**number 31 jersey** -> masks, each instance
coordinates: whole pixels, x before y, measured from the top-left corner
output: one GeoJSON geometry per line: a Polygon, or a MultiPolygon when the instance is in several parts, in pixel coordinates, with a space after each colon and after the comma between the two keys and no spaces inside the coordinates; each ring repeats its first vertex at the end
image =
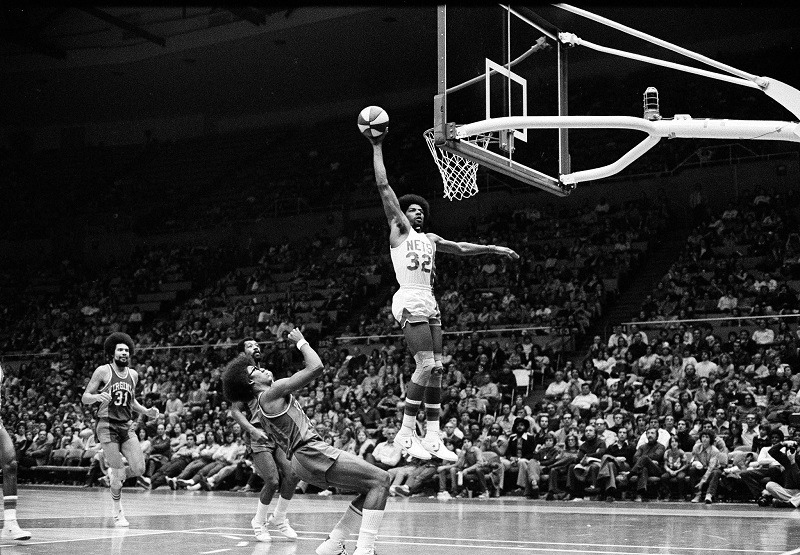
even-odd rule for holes
{"type": "Polygon", "coordinates": [[[434,267],[435,246],[425,234],[419,233],[412,228],[407,238],[399,245],[390,249],[391,257],[397,281],[401,288],[427,289],[432,292],[432,278],[434,267]]]}
{"type": "Polygon", "coordinates": [[[134,393],[135,385],[130,370],[126,368],[124,377],[120,377],[110,364],[111,380],[99,391],[111,393],[111,402],[102,401],[97,411],[97,417],[120,422],[125,422],[132,419],[132,413],[131,404],[134,397],[134,393]]]}

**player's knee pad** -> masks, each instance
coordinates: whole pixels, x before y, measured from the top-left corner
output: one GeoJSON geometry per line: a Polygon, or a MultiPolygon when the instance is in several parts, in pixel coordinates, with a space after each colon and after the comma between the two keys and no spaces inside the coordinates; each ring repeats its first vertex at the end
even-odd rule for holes
{"type": "Polygon", "coordinates": [[[414,356],[416,364],[415,372],[412,375],[411,381],[419,385],[426,386],[430,378],[430,376],[435,364],[433,353],[432,351],[419,351],[414,356]]]}

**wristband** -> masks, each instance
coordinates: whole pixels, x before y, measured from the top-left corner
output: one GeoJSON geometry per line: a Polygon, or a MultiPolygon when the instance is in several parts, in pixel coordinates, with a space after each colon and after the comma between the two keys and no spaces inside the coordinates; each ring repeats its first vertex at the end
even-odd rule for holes
{"type": "Polygon", "coordinates": [[[301,350],[304,345],[309,345],[308,341],[304,339],[301,339],[296,345],[297,349],[300,350],[301,350]]]}

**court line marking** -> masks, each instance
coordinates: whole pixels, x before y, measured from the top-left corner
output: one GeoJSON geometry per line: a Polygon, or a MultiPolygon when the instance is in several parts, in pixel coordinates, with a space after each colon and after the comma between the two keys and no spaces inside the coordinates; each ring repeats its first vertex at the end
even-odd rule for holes
{"type": "MultiPolygon", "coordinates": [[[[449,547],[468,548],[480,550],[502,550],[507,551],[511,550],[518,551],[547,552],[590,554],[601,555],[646,555],[652,551],[609,551],[578,549],[557,549],[545,547],[528,547],[501,545],[478,545],[464,544],[456,546],[445,543],[421,542],[400,542],[376,540],[376,544],[417,546],[440,547],[449,547]]],[[[664,552],[658,551],[663,555],[677,555],[670,552],[664,552]]],[[[652,547],[648,546],[643,549],[655,549],[652,547]]],[[[628,546],[618,546],[623,548],[628,546]]]]}
{"type": "Polygon", "coordinates": [[[800,548],[798,548],[788,551],[786,551],[780,554],[781,555],[796,555],[800,553],[800,548]]]}
{"type": "MultiPolygon", "coordinates": [[[[202,528],[185,531],[173,530],[157,530],[145,531],[122,535],[123,534],[113,535],[63,539],[53,540],[35,541],[27,540],[23,542],[17,542],[10,544],[2,544],[2,547],[22,547],[36,545],[42,545],[86,541],[111,540],[121,537],[126,539],[131,538],[171,534],[187,532],[197,532],[210,529],[217,529],[215,528],[202,528]]],[[[39,528],[42,530],[51,530],[48,528],[39,528]]],[[[109,528],[109,530],[120,530],[115,528],[109,528]]],[[[32,529],[37,531],[37,528],[32,529]]]]}
{"type": "Polygon", "coordinates": [[[203,552],[199,552],[201,555],[205,555],[224,552],[231,551],[231,548],[223,548],[225,549],[220,549],[209,551],[203,552]]]}
{"type": "MultiPolygon", "coordinates": [[[[796,555],[800,553],[800,549],[789,553],[784,553],[779,550],[763,550],[707,547],[657,546],[651,545],[635,545],[565,542],[547,541],[510,540],[492,539],[466,538],[457,538],[422,536],[392,535],[379,533],[377,538],[388,538],[453,542],[476,542],[498,544],[503,544],[548,545],[560,545],[578,547],[616,548],[615,547],[631,549],[664,549],[686,551],[722,552],[729,553],[737,552],[748,553],[758,553],[788,555],[796,555]]],[[[315,534],[326,535],[330,532],[305,530],[302,534],[315,534]]],[[[428,545],[420,542],[382,542],[386,543],[397,543],[407,545],[428,545]]],[[[246,528],[235,528],[219,527],[215,529],[232,530],[249,530],[246,528]]],[[[482,548],[485,546],[475,545],[458,545],[458,547],[467,547],[482,548]]],[[[314,537],[300,539],[319,539],[314,537]]],[[[350,534],[355,538],[358,534],[350,534]]],[[[434,546],[443,544],[430,544],[434,546]]],[[[526,549],[519,547],[515,549],[526,549]]],[[[377,540],[379,544],[382,540],[377,540]]]]}

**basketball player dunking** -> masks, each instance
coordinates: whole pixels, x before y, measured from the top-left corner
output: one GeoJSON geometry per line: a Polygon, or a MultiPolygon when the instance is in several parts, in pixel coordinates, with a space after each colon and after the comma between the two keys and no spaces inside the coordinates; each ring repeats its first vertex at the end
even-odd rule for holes
{"type": "Polygon", "coordinates": [[[330,446],[316,432],[312,424],[293,395],[323,375],[324,367],[319,356],[303,337],[302,333],[296,328],[289,333],[289,338],[303,354],[305,367],[288,378],[273,381],[272,372],[256,370],[251,357],[241,354],[227,366],[222,376],[223,392],[228,401],[249,404],[253,399],[263,429],[268,430],[285,451],[295,473],[304,481],[324,488],[335,487],[359,493],[324,542],[316,550],[317,555],[347,555],[343,542],[350,533],[359,530],[356,550],[352,555],[374,555],[375,539],[382,520],[391,479],[387,472],[353,455],[330,446]]]}
{"type": "Polygon", "coordinates": [[[457,456],[444,446],[440,438],[440,411],[443,343],[440,312],[432,291],[432,277],[434,273],[434,258],[437,251],[459,255],[499,254],[517,260],[518,254],[507,247],[448,241],[433,233],[423,233],[423,227],[429,217],[429,203],[418,195],[405,195],[398,199],[389,184],[383,159],[382,144],[385,134],[369,140],[373,143],[373,159],[376,182],[390,229],[390,253],[399,287],[392,300],[392,312],[402,329],[409,348],[414,355],[416,369],[407,388],[402,426],[395,439],[411,456],[425,460],[435,456],[445,461],[456,462],[457,456]],[[416,416],[423,400],[426,408],[426,435],[421,441],[414,432],[416,416]]]}
{"type": "Polygon", "coordinates": [[[152,418],[158,417],[160,411],[155,407],[148,409],[141,405],[135,398],[135,390],[138,379],[137,372],[127,366],[134,350],[134,345],[130,336],[124,333],[114,332],[104,341],[104,352],[112,362],[96,368],[82,396],[82,403],[89,405],[99,403],[97,410],[98,423],[95,432],[110,469],[110,488],[113,505],[114,526],[126,528],[129,524],[124,515],[121,503],[121,490],[127,477],[140,477],[145,469],[144,456],[132,423],[132,412],[134,411],[152,418]],[[122,456],[128,461],[130,469],[127,476],[122,456]]]}
{"type": "MultiPolygon", "coordinates": [[[[0,462],[2,463],[3,481],[4,523],[1,535],[2,540],[27,540],[31,538],[31,534],[18,526],[16,515],[17,493],[17,459],[13,441],[0,420],[0,462]]],[[[2,366],[0,366],[0,394],[4,376],[2,366]]]]}
{"type": "MultiPolygon", "coordinates": [[[[269,524],[276,526],[283,536],[293,540],[297,539],[297,534],[291,527],[286,516],[289,503],[293,496],[299,480],[292,470],[291,464],[284,452],[277,444],[273,437],[262,427],[259,415],[257,398],[253,398],[247,405],[250,416],[249,421],[243,412],[245,407],[244,403],[232,402],[231,409],[233,417],[249,435],[253,464],[256,471],[265,482],[260,494],[256,514],[251,522],[256,539],[263,542],[271,542],[271,537],[267,528],[269,524]],[[279,468],[281,477],[280,484],[280,494],[273,515],[267,519],[268,506],[279,486],[279,468]]],[[[261,351],[257,341],[247,337],[240,344],[240,351],[252,359],[253,372],[269,372],[260,368],[261,351]]]]}

